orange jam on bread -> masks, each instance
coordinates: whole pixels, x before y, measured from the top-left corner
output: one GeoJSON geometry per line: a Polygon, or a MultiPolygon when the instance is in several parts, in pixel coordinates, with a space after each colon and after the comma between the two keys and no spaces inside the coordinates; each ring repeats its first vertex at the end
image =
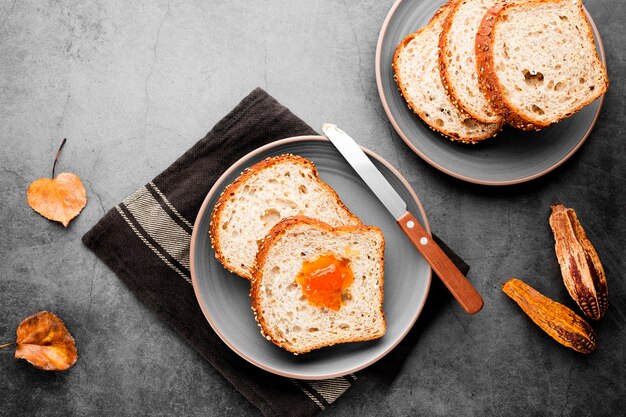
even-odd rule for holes
{"type": "Polygon", "coordinates": [[[296,281],[301,287],[303,295],[310,304],[320,307],[325,307],[335,311],[339,311],[343,300],[350,296],[347,290],[354,281],[354,276],[349,264],[349,260],[331,253],[324,253],[312,259],[304,261],[302,268],[296,277],[296,281]]]}

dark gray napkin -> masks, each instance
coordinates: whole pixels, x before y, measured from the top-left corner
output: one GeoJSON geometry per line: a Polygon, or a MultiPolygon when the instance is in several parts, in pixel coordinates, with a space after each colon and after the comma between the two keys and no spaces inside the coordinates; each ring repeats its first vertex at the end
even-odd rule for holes
{"type": "MultiPolygon", "coordinates": [[[[225,345],[208,324],[197,303],[191,283],[189,268],[189,244],[194,220],[206,195],[219,176],[236,161],[252,150],[275,140],[298,135],[317,135],[314,130],[261,89],[257,88],[246,97],[203,138],[168,168],[150,182],[109,211],[83,238],[83,242],[142,300],[163,320],[169,324],[240,392],[266,416],[310,416],[328,407],[356,381],[356,376],[352,375],[321,381],[300,381],[277,376],[257,368],[241,358],[225,345]]],[[[371,368],[385,380],[391,381],[399,371],[407,352],[414,345],[405,343],[384,358],[386,366],[371,368]]],[[[444,245],[441,245],[465,275],[469,269],[467,265],[444,245]]]]}

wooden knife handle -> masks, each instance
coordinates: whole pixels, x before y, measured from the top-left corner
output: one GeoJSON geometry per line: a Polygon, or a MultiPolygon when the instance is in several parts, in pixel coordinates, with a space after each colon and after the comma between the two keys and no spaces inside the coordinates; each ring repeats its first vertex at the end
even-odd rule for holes
{"type": "Polygon", "coordinates": [[[396,221],[414,245],[430,265],[464,310],[470,314],[474,314],[481,310],[484,304],[483,299],[477,291],[426,231],[419,221],[409,212],[396,221]]]}

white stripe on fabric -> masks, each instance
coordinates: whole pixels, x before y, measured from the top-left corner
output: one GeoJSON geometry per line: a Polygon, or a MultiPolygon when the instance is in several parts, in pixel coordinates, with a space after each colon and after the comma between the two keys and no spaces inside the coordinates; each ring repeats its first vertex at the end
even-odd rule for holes
{"type": "Polygon", "coordinates": [[[166,264],[177,273],[190,284],[192,283],[190,278],[165,258],[145,237],[139,232],[120,207],[116,205],[116,208],[119,213],[134,232],[142,241],[147,246],[166,264]]]}
{"type": "Polygon", "coordinates": [[[125,200],[124,204],[135,219],[152,239],[154,239],[165,251],[182,265],[189,270],[190,266],[189,254],[190,238],[190,234],[174,221],[149,191],[146,187],[142,187],[136,192],[125,200]]]}
{"type": "Polygon", "coordinates": [[[296,380],[295,379],[291,379],[292,383],[295,385],[311,399],[314,403],[318,405],[318,406],[321,410],[325,410],[325,406],[312,394],[296,380]]]}
{"type": "Polygon", "coordinates": [[[193,225],[183,217],[169,201],[166,197],[160,190],[153,182],[149,182],[149,183],[167,206],[182,222],[190,228],[193,229],[193,225]]]}
{"type": "MultiPolygon", "coordinates": [[[[148,189],[144,186],[123,201],[124,205],[149,236],[157,242],[165,251],[182,265],[189,269],[189,248],[191,235],[172,219],[169,213],[164,210],[148,189]]],[[[343,377],[317,381],[303,381],[291,380],[300,390],[322,410],[325,410],[324,406],[309,389],[319,394],[327,403],[331,404],[350,387],[350,383],[343,377]]],[[[167,265],[181,276],[186,281],[191,284],[191,279],[174,265],[139,232],[120,207],[116,206],[117,210],[136,235],[167,265]]],[[[151,181],[150,184],[169,209],[186,225],[193,229],[192,224],[185,219],[171,204],[160,190],[151,181]]],[[[357,377],[352,375],[353,379],[357,377]]]]}
{"type": "Polygon", "coordinates": [[[337,378],[315,381],[306,381],[309,386],[323,397],[325,401],[331,404],[350,387],[351,384],[347,381],[345,377],[337,377],[337,378]]]}

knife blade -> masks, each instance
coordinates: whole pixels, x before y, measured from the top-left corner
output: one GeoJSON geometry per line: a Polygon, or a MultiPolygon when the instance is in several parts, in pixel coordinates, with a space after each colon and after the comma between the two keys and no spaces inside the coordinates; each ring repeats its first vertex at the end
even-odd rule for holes
{"type": "Polygon", "coordinates": [[[323,132],[346,160],[353,168],[392,215],[409,239],[433,269],[464,310],[470,314],[474,314],[481,310],[484,304],[482,298],[478,292],[431,237],[414,215],[408,211],[406,203],[393,187],[384,177],[354,140],[350,136],[333,124],[325,123],[322,128],[323,132]]]}

